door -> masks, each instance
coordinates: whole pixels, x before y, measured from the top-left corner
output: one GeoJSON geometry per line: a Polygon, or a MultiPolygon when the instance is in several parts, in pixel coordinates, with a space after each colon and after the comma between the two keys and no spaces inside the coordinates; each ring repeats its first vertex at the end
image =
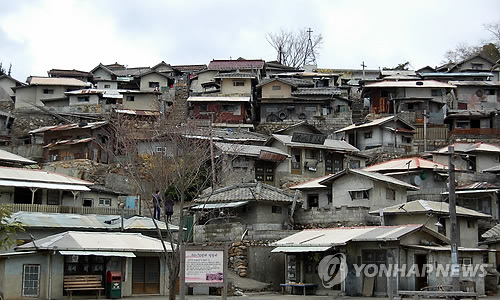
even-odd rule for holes
{"type": "Polygon", "coordinates": [[[132,294],[160,294],[160,262],[158,257],[137,257],[133,259],[132,276],[132,294]]]}
{"type": "Polygon", "coordinates": [[[423,254],[416,254],[415,257],[415,262],[417,266],[418,270],[418,271],[415,278],[415,290],[418,291],[425,287],[427,287],[427,272],[421,272],[422,269],[423,271],[424,266],[427,262],[427,255],[423,254]]]}

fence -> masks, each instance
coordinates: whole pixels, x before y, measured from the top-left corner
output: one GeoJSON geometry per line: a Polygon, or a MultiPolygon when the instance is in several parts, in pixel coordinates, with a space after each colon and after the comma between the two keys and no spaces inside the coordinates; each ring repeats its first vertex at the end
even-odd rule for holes
{"type": "Polygon", "coordinates": [[[81,214],[86,215],[86,214],[109,215],[121,215],[123,210],[124,216],[132,216],[137,214],[137,211],[134,209],[111,207],[94,207],[72,206],[46,205],[34,204],[0,204],[0,206],[4,207],[8,207],[11,212],[27,211],[28,212],[55,213],[66,213],[81,214]]]}

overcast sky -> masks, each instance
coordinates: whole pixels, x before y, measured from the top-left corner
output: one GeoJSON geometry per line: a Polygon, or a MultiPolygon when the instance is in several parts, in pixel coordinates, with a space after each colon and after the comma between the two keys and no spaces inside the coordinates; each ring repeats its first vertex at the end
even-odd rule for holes
{"type": "Polygon", "coordinates": [[[311,27],[315,34],[322,34],[324,40],[317,60],[318,68],[359,68],[363,60],[369,69],[394,66],[408,60],[416,70],[427,65],[434,66],[442,64],[444,52],[463,42],[473,45],[492,38],[482,25],[486,23],[500,22],[500,0],[376,0],[357,1],[353,0],[312,1],[308,0],[249,1],[227,0],[174,1],[90,0],[44,0],[22,1],[0,0],[0,60],[6,68],[12,62],[12,76],[21,81],[30,75],[47,76],[47,71],[54,68],[90,71],[101,62],[107,64],[118,62],[130,67],[153,66],[161,61],[174,65],[185,64],[207,64],[213,59],[225,59],[242,57],[250,59],[276,60],[276,54],[266,40],[266,34],[284,29],[295,30],[311,27]]]}

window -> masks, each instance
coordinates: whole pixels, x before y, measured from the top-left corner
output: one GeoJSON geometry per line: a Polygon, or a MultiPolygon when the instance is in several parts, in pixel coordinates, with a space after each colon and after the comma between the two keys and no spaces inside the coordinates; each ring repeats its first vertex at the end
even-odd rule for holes
{"type": "Polygon", "coordinates": [[[282,207],[280,206],[274,206],[273,204],[272,209],[272,213],[281,214],[282,212],[282,207]]]}
{"type": "Polygon", "coordinates": [[[431,89],[431,96],[442,96],[442,90],[440,89],[431,89]]]}
{"type": "Polygon", "coordinates": [[[241,87],[245,85],[245,82],[243,81],[233,81],[233,86],[239,86],[241,87]]]}
{"type": "Polygon", "coordinates": [[[350,163],[350,168],[353,169],[360,169],[360,160],[352,160],[350,163]]]}
{"type": "Polygon", "coordinates": [[[166,147],[157,146],[155,149],[155,152],[160,153],[166,152],[166,147]]]}
{"type": "Polygon", "coordinates": [[[369,199],[369,191],[367,190],[360,190],[358,191],[349,191],[349,193],[351,197],[352,200],[365,200],[369,199]]]}
{"type": "Polygon", "coordinates": [[[109,198],[99,198],[99,206],[111,206],[111,199],[109,198]]]}
{"type": "Polygon", "coordinates": [[[364,137],[365,139],[372,138],[372,132],[370,131],[371,132],[366,132],[364,133],[364,137]]]}
{"type": "Polygon", "coordinates": [[[363,250],[362,253],[362,263],[367,265],[370,264],[378,265],[382,265],[386,264],[386,259],[387,255],[386,254],[386,250],[372,249],[368,250],[363,250]]]}
{"type": "Polygon", "coordinates": [[[131,101],[129,102],[135,101],[135,96],[126,96],[126,101],[131,101]]]}
{"type": "Polygon", "coordinates": [[[43,94],[54,94],[54,89],[43,89],[43,94]]]}
{"type": "Polygon", "coordinates": [[[475,224],[474,221],[470,220],[467,220],[467,228],[475,228],[475,224]]]}
{"type": "Polygon", "coordinates": [[[89,102],[89,97],[87,96],[83,96],[81,97],[77,97],[77,101],[80,102],[89,102]]]}
{"type": "Polygon", "coordinates": [[[110,88],[110,84],[106,84],[105,83],[104,88],[110,88]]]}
{"type": "Polygon", "coordinates": [[[495,89],[485,89],[484,92],[485,95],[495,95],[496,93],[495,89]]]}
{"type": "Polygon", "coordinates": [[[47,205],[59,205],[60,203],[60,191],[58,190],[47,190],[47,205]]]}
{"type": "Polygon", "coordinates": [[[314,207],[318,207],[319,203],[319,198],[317,194],[310,194],[308,195],[307,196],[307,207],[309,208],[314,207]]]}
{"type": "Polygon", "coordinates": [[[292,149],[291,152],[292,156],[291,163],[291,173],[294,174],[301,174],[301,149],[292,149]]]}
{"type": "Polygon", "coordinates": [[[93,199],[91,198],[84,198],[83,201],[83,203],[82,203],[84,207],[93,207],[93,199]]]}
{"type": "Polygon", "coordinates": [[[149,88],[159,88],[160,85],[159,82],[149,82],[149,88]]]}
{"type": "Polygon", "coordinates": [[[272,90],[281,90],[281,86],[272,86],[272,90]]]}
{"type": "Polygon", "coordinates": [[[32,265],[28,264],[23,266],[23,277],[22,296],[31,297],[39,297],[40,277],[40,265],[32,265]]]}
{"type": "Polygon", "coordinates": [[[467,103],[464,103],[458,102],[458,109],[463,110],[467,110],[467,103]]]}
{"type": "Polygon", "coordinates": [[[477,63],[472,63],[471,65],[471,69],[476,70],[482,70],[483,68],[483,64],[477,63]]]}
{"type": "Polygon", "coordinates": [[[472,257],[459,257],[458,263],[460,264],[458,265],[469,266],[467,265],[472,265],[472,257]]]}
{"type": "Polygon", "coordinates": [[[396,200],[396,191],[394,189],[386,188],[386,199],[389,200],[396,200]]]}
{"type": "Polygon", "coordinates": [[[317,159],[318,157],[318,152],[320,152],[314,149],[309,149],[307,150],[306,151],[306,158],[309,159],[317,159]]]}
{"type": "Polygon", "coordinates": [[[208,104],[204,103],[205,104],[199,104],[199,108],[200,112],[207,112],[208,110],[208,104]]]}
{"type": "Polygon", "coordinates": [[[236,105],[231,105],[226,104],[222,105],[222,111],[225,112],[232,112],[236,111],[236,105]]]}
{"type": "Polygon", "coordinates": [[[408,144],[412,144],[412,139],[411,137],[407,137],[403,136],[402,139],[402,143],[408,144]]]}
{"type": "Polygon", "coordinates": [[[462,121],[458,120],[457,119],[455,127],[458,128],[470,128],[470,122],[465,120],[466,121],[462,121]]]}

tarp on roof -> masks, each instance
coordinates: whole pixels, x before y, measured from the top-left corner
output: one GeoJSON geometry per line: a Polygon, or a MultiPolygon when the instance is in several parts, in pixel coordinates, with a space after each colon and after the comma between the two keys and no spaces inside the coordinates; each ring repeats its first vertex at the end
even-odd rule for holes
{"type": "Polygon", "coordinates": [[[93,256],[97,256],[116,257],[128,257],[133,258],[137,256],[132,252],[126,252],[98,251],[59,251],[60,254],[64,256],[67,255],[72,255],[93,256]]]}

